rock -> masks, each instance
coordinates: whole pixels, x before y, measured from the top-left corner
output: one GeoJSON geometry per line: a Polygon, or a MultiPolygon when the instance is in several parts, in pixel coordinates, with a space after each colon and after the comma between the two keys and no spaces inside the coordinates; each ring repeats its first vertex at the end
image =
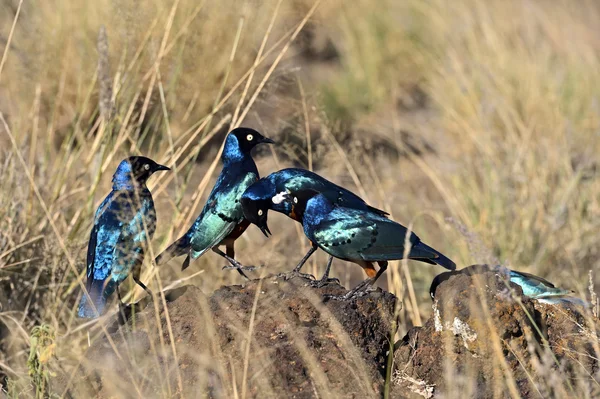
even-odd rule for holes
{"type": "Polygon", "coordinates": [[[390,348],[392,321],[397,300],[393,295],[379,289],[352,301],[323,300],[323,294],[344,294],[346,289],[335,283],[319,289],[308,286],[309,280],[297,277],[290,280],[275,275],[259,280],[251,281],[242,286],[224,286],[207,298],[197,287],[187,286],[166,293],[166,309],[160,301],[143,305],[120,327],[115,320],[105,336],[100,335],[86,354],[87,361],[76,374],[77,379],[68,384],[73,397],[97,396],[103,398],[123,396],[123,392],[129,392],[131,397],[174,396],[182,392],[185,397],[201,397],[207,394],[212,397],[327,397],[371,397],[381,395],[390,348]]]}
{"type": "Polygon", "coordinates": [[[431,397],[435,396],[491,398],[501,396],[542,397],[573,393],[580,387],[582,392],[590,392],[595,384],[590,376],[598,369],[597,353],[593,349],[599,343],[596,334],[598,323],[589,316],[585,308],[576,303],[545,304],[525,297],[520,287],[492,270],[474,273],[472,267],[460,271],[438,286],[433,307],[433,314],[422,327],[414,327],[396,346],[393,378],[394,386],[393,394],[397,397],[431,397]]]}

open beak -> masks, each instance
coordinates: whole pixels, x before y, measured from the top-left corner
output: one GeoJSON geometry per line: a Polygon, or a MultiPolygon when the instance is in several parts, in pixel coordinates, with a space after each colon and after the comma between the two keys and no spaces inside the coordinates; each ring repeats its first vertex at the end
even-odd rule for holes
{"type": "Polygon", "coordinates": [[[263,143],[270,144],[275,144],[277,143],[273,140],[269,138],[265,137],[262,137],[264,138],[260,141],[263,143]]]}
{"type": "Polygon", "coordinates": [[[272,234],[269,229],[267,225],[265,224],[266,225],[262,226],[259,227],[262,232],[265,236],[265,237],[269,238],[269,235],[273,235],[272,234]]]}
{"type": "Polygon", "coordinates": [[[159,164],[156,169],[156,171],[169,171],[172,169],[164,165],[161,165],[159,164]]]}

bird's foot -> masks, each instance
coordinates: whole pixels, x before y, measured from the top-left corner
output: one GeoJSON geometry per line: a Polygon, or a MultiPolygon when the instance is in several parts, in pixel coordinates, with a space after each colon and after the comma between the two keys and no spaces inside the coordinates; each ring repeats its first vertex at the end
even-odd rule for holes
{"type": "Polygon", "coordinates": [[[313,275],[306,273],[302,273],[294,270],[292,271],[283,275],[286,281],[294,278],[297,277],[305,278],[311,280],[315,280],[315,278],[313,275]]]}
{"type": "Polygon", "coordinates": [[[251,271],[255,271],[259,269],[261,267],[259,266],[251,266],[253,265],[248,266],[244,266],[240,265],[239,267],[237,266],[230,265],[226,265],[222,267],[222,270],[236,270],[251,271]]]}
{"type": "Polygon", "coordinates": [[[326,301],[331,299],[345,301],[355,299],[363,296],[367,294],[371,287],[372,281],[369,279],[364,281],[359,284],[353,289],[343,295],[324,295],[324,298],[326,301]]]}
{"type": "Polygon", "coordinates": [[[359,298],[363,296],[367,295],[367,292],[363,290],[363,291],[360,290],[355,292],[351,291],[344,295],[323,295],[323,297],[324,301],[333,300],[343,301],[347,301],[359,298]]]}
{"type": "Polygon", "coordinates": [[[310,285],[315,288],[321,288],[329,284],[341,284],[339,279],[335,278],[321,278],[320,280],[311,282],[310,285]]]}
{"type": "Polygon", "coordinates": [[[246,275],[244,271],[253,271],[257,269],[257,267],[253,266],[245,266],[240,263],[236,261],[231,262],[230,260],[231,264],[223,267],[222,269],[225,270],[231,270],[229,269],[237,270],[239,274],[246,278],[247,280],[251,279],[246,275]]]}

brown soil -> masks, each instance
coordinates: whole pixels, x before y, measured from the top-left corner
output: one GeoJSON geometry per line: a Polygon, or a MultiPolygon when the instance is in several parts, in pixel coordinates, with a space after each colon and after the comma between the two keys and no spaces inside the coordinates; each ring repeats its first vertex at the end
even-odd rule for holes
{"type": "Polygon", "coordinates": [[[175,395],[182,390],[186,397],[204,396],[207,391],[214,397],[232,397],[246,392],[246,397],[293,397],[297,398],[322,397],[381,397],[390,346],[391,327],[396,297],[379,289],[354,301],[323,300],[322,294],[342,294],[347,291],[336,283],[317,290],[307,285],[309,279],[271,276],[260,280],[253,280],[242,286],[221,287],[208,298],[195,286],[186,286],[166,294],[168,314],[160,304],[158,314],[151,303],[120,327],[115,321],[110,329],[110,337],[122,359],[118,358],[108,339],[101,337],[87,353],[88,364],[82,365],[81,380],[73,380],[71,392],[75,397],[95,393],[100,397],[122,396],[124,392],[130,392],[132,397],[152,397],[167,394],[175,395]],[[174,345],[178,359],[172,354],[174,345]]]}

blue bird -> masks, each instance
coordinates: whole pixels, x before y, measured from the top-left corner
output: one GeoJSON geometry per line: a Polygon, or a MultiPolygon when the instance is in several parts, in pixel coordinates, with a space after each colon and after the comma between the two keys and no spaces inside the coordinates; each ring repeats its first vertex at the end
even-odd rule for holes
{"type": "Polygon", "coordinates": [[[119,285],[131,272],[135,282],[148,292],[148,288],[139,279],[145,249],[153,235],[156,227],[156,214],[152,196],[146,185],[148,179],[154,172],[171,169],[145,157],[134,156],[126,159],[121,162],[113,176],[113,185],[112,190],[96,211],[94,223],[90,236],[87,255],[86,291],[79,302],[78,316],[82,318],[94,318],[102,314],[108,299],[116,289],[120,300],[119,285]]]}
{"type": "Polygon", "coordinates": [[[486,265],[474,265],[459,271],[445,272],[440,274],[434,278],[430,287],[430,296],[435,300],[435,294],[439,285],[453,276],[460,273],[470,275],[482,274],[486,272],[495,272],[501,276],[506,280],[520,286],[525,296],[543,303],[550,304],[567,303],[586,304],[579,298],[572,296],[572,291],[556,287],[550,282],[538,276],[532,274],[509,269],[498,265],[493,267],[486,265]]]}
{"type": "MultiPolygon", "coordinates": [[[[322,194],[335,205],[354,209],[372,212],[383,217],[387,215],[386,212],[370,206],[360,197],[348,190],[335,184],[315,173],[304,169],[288,168],[273,173],[261,179],[249,187],[242,196],[241,202],[246,220],[258,226],[265,235],[271,234],[267,224],[268,216],[268,210],[273,210],[282,213],[302,224],[302,219],[295,214],[291,203],[284,201],[284,197],[287,193],[310,189],[322,194]]],[[[311,247],[291,273],[298,274],[305,263],[318,248],[316,244],[312,243],[311,247]]],[[[325,273],[321,279],[316,283],[317,287],[321,287],[329,280],[328,276],[333,258],[330,256],[325,273]]]]}
{"type": "Polygon", "coordinates": [[[406,258],[439,265],[451,270],[456,268],[455,263],[439,252],[425,244],[413,233],[407,236],[408,230],[403,226],[385,217],[372,212],[336,206],[323,195],[313,190],[301,190],[283,195],[284,199],[292,206],[292,212],[303,221],[304,233],[310,241],[334,257],[355,263],[362,267],[369,278],[365,280],[345,295],[336,299],[348,299],[363,292],[379,278],[387,268],[388,261],[406,258]],[[378,262],[379,270],[375,270],[373,262],[378,262]],[[404,248],[407,241],[411,247],[404,248]]]}
{"type": "Polygon", "coordinates": [[[240,127],[233,130],[227,135],[222,156],[223,168],[209,197],[201,213],[186,233],[172,244],[161,254],[156,259],[156,263],[161,264],[174,257],[188,254],[182,266],[182,271],[188,267],[191,259],[196,259],[211,249],[229,261],[238,271],[242,275],[247,278],[243,271],[244,267],[235,260],[234,241],[242,235],[250,224],[244,217],[240,200],[244,191],[259,178],[258,171],[250,151],[257,145],[263,143],[275,143],[270,139],[265,137],[253,129],[240,127]],[[222,252],[217,246],[225,245],[226,253],[222,252]]]}

